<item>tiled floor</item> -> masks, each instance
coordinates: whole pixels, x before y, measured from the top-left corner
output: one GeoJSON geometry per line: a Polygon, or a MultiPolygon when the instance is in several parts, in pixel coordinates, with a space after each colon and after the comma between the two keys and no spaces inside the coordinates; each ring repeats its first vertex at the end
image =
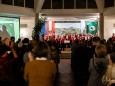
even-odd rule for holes
{"type": "Polygon", "coordinates": [[[59,65],[59,72],[57,80],[56,86],[77,86],[75,84],[75,80],[74,80],[72,71],[71,70],[71,66],[70,59],[61,59],[59,65]]]}

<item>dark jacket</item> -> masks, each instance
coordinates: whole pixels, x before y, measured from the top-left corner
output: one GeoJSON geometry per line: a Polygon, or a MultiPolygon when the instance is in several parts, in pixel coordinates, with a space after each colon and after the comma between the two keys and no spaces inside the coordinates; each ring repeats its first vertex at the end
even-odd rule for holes
{"type": "Polygon", "coordinates": [[[110,55],[110,57],[113,63],[115,63],[115,52],[112,52],[110,55]]]}

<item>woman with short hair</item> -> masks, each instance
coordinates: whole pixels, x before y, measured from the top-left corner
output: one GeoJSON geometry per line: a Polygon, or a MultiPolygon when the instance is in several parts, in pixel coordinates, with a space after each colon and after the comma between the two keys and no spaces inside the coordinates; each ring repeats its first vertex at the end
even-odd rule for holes
{"type": "Polygon", "coordinates": [[[39,45],[36,45],[32,51],[32,54],[34,58],[34,60],[30,62],[27,62],[25,66],[24,77],[25,80],[28,81],[29,81],[29,86],[53,86],[56,75],[56,67],[55,63],[51,62],[52,61],[47,60],[50,50],[50,49],[46,42],[41,42],[41,41],[37,44],[39,45]]]}
{"type": "Polygon", "coordinates": [[[108,64],[109,64],[109,60],[105,57],[107,57],[107,51],[105,46],[101,44],[100,44],[96,46],[95,51],[95,57],[90,60],[89,68],[90,76],[88,83],[88,86],[103,86],[102,82],[102,78],[105,73],[106,73],[108,64]]]}

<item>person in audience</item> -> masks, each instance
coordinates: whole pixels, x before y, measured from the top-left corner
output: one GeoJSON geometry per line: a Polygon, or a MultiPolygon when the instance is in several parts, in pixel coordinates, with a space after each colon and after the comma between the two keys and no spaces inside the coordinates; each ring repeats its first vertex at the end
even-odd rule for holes
{"type": "Polygon", "coordinates": [[[79,44],[79,40],[77,38],[72,46],[71,61],[71,66],[74,74],[75,80],[78,82],[76,84],[79,86],[83,86],[87,84],[88,81],[87,81],[89,77],[89,74],[88,69],[89,63],[91,56],[90,55],[91,49],[87,47],[85,42],[82,42],[82,44],[79,44]]]}
{"type": "Polygon", "coordinates": [[[2,37],[0,37],[0,46],[2,43],[2,37]]]}
{"type": "Polygon", "coordinates": [[[53,86],[55,79],[57,70],[56,67],[55,63],[52,62],[48,60],[47,59],[50,52],[50,49],[46,42],[41,42],[41,41],[37,44],[39,45],[36,45],[32,51],[32,54],[34,58],[34,60],[30,62],[27,62],[25,66],[24,75],[24,79],[27,81],[29,81],[29,86],[53,86]]]}
{"type": "Polygon", "coordinates": [[[71,51],[71,66],[73,69],[75,65],[76,67],[76,51],[79,46],[79,40],[77,39],[75,39],[75,41],[72,46],[71,51]]]}
{"type": "Polygon", "coordinates": [[[16,42],[15,44],[16,48],[21,48],[22,46],[22,41],[20,37],[16,42]]]}
{"type": "Polygon", "coordinates": [[[30,40],[28,38],[24,38],[22,41],[23,46],[22,44],[21,56],[22,57],[21,60],[23,63],[23,57],[26,52],[31,51],[32,47],[29,42],[30,40]]]}
{"type": "Polygon", "coordinates": [[[24,64],[29,61],[32,61],[33,59],[32,53],[31,52],[35,45],[37,45],[39,43],[35,40],[31,40],[29,46],[31,46],[30,49],[28,49],[25,53],[23,57],[23,60],[24,64]]]}
{"type": "Polygon", "coordinates": [[[12,42],[15,42],[15,37],[12,36],[10,39],[12,42]]]}
{"type": "Polygon", "coordinates": [[[17,77],[15,77],[14,70],[15,70],[14,65],[14,64],[18,57],[16,51],[14,50],[14,46],[12,43],[10,46],[11,52],[13,53],[13,57],[15,58],[9,59],[9,56],[8,53],[9,55],[8,51],[9,51],[7,46],[3,44],[4,45],[0,45],[0,86],[18,86],[17,82],[16,84],[17,80],[17,77]]]}
{"type": "Polygon", "coordinates": [[[95,53],[95,47],[100,44],[100,39],[101,41],[100,37],[93,37],[92,40],[92,44],[91,53],[91,57],[92,59],[95,53]]]}
{"type": "MultiPolygon", "coordinates": [[[[112,53],[110,53],[110,58],[112,61],[112,68],[111,77],[111,81],[115,81],[115,45],[113,45],[112,48],[112,53]]],[[[111,83],[115,85],[115,83],[114,84],[113,82],[111,83]]],[[[113,85],[112,84],[112,86],[113,86],[113,85]]]]}
{"type": "Polygon", "coordinates": [[[108,64],[109,64],[109,60],[105,57],[107,57],[107,51],[105,46],[101,44],[100,44],[96,46],[95,50],[95,54],[94,58],[91,58],[89,66],[90,77],[88,82],[88,86],[103,86],[102,82],[102,78],[105,73],[106,73],[108,64]]]}
{"type": "Polygon", "coordinates": [[[4,38],[2,41],[2,43],[6,45],[7,46],[11,45],[10,44],[10,39],[8,38],[4,38]]]}
{"type": "Polygon", "coordinates": [[[104,39],[100,40],[100,44],[106,45],[106,41],[107,40],[104,39]]]}
{"type": "Polygon", "coordinates": [[[109,56],[112,51],[112,45],[108,40],[107,43],[105,44],[107,51],[107,53],[109,56]]]}
{"type": "Polygon", "coordinates": [[[59,54],[61,53],[58,45],[53,37],[51,37],[51,38],[48,42],[49,48],[50,46],[51,54],[51,58],[56,64],[58,70],[58,65],[60,62],[59,54]]]}

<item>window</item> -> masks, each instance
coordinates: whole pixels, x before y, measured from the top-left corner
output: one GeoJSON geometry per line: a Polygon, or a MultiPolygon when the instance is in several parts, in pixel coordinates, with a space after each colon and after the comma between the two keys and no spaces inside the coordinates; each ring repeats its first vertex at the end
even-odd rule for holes
{"type": "Polygon", "coordinates": [[[42,9],[51,9],[51,0],[45,0],[43,5],[42,9]]]}
{"type": "Polygon", "coordinates": [[[95,0],[88,0],[88,8],[97,8],[97,5],[95,0]]]}
{"type": "Polygon", "coordinates": [[[104,5],[105,3],[105,7],[113,7],[114,5],[114,0],[105,0],[104,5]]]}
{"type": "Polygon", "coordinates": [[[13,3],[13,1],[11,0],[2,0],[2,4],[12,5],[13,3]]]}
{"type": "Polygon", "coordinates": [[[34,0],[25,0],[25,7],[32,8],[34,8],[34,0]]]}
{"type": "Polygon", "coordinates": [[[64,0],[64,9],[74,9],[74,0],[64,0]]]}
{"type": "Polygon", "coordinates": [[[52,0],[52,9],[62,9],[63,1],[64,0],[52,0]]]}
{"type": "Polygon", "coordinates": [[[86,8],[86,0],[76,0],[76,9],[79,8],[83,9],[86,8]]]}
{"type": "Polygon", "coordinates": [[[24,7],[24,0],[14,0],[14,5],[16,6],[20,6],[24,7]]]}

